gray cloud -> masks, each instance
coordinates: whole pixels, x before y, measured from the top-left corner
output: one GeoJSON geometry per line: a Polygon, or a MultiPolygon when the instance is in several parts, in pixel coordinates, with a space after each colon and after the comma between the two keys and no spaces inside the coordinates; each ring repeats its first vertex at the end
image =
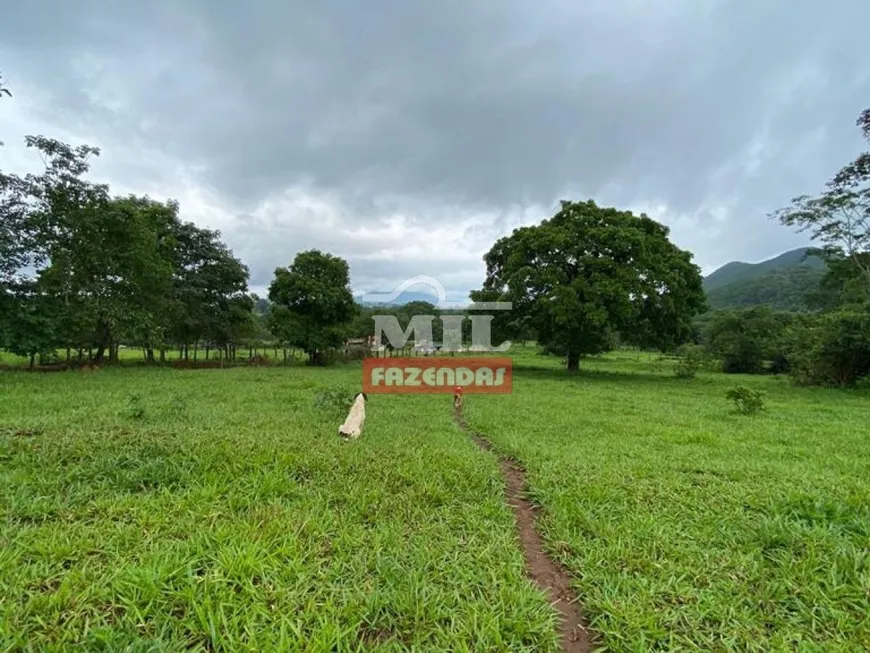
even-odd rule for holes
{"type": "Polygon", "coordinates": [[[870,99],[863,47],[870,6],[855,0],[825,5],[777,0],[754,4],[690,0],[651,4],[634,1],[505,3],[492,0],[432,3],[261,2],[253,10],[237,3],[190,2],[112,3],[41,0],[5,9],[0,31],[0,71],[33,92],[17,125],[56,125],[83,138],[97,139],[106,150],[97,172],[128,189],[177,196],[199,221],[219,225],[236,251],[252,266],[254,285],[266,285],[275,265],[287,264],[296,250],[314,245],[349,256],[356,285],[388,284],[419,273],[449,277],[455,292],[477,285],[483,270],[479,257],[493,240],[515,225],[544,217],[561,197],[586,198],[647,211],[673,228],[673,238],[708,268],[736,257],[755,261],[805,241],[764,217],[794,195],[816,189],[862,146],[854,118],[870,99]]]}

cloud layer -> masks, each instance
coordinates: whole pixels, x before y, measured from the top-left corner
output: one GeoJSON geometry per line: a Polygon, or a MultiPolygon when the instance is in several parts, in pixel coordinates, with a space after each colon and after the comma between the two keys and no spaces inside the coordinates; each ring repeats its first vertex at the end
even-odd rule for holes
{"type": "Polygon", "coordinates": [[[24,133],[37,133],[96,144],[105,150],[93,173],[122,191],[178,198],[185,217],[218,229],[251,268],[254,287],[267,286],[275,266],[288,264],[296,251],[316,246],[349,258],[355,290],[388,289],[417,274],[437,277],[454,297],[481,283],[481,255],[497,237],[550,214],[560,198],[585,199],[644,211],[672,227],[673,240],[692,251],[706,271],[731,259],[759,260],[806,241],[765,218],[796,194],[813,191],[862,147],[853,119],[870,104],[870,82],[863,47],[870,6],[858,0],[825,5],[775,0],[753,4],[706,0],[647,3],[634,0],[503,2],[488,0],[418,3],[387,0],[363,3],[264,0],[250,10],[237,3],[154,1],[148,3],[36,0],[5,9],[0,29],[0,69],[16,97],[0,104],[0,166],[17,170],[33,164],[20,145],[24,133]]]}

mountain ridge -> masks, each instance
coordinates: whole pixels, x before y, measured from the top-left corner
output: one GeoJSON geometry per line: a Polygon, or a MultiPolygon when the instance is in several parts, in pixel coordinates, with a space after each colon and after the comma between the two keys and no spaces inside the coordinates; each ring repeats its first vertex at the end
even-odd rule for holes
{"type": "Polygon", "coordinates": [[[733,261],[725,264],[705,277],[703,283],[710,309],[737,308],[764,305],[780,310],[806,310],[805,296],[817,288],[826,271],[825,263],[818,256],[808,255],[811,248],[805,247],[790,250],[772,258],[756,263],[733,261]]]}

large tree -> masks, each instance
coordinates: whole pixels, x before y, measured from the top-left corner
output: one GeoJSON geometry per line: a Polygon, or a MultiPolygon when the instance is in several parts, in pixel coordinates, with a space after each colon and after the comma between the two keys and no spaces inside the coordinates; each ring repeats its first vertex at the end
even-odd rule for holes
{"type": "MultiPolygon", "coordinates": [[[[793,199],[789,207],[776,211],[773,215],[785,225],[797,227],[799,231],[808,232],[821,246],[817,253],[827,258],[830,271],[825,284],[828,288],[838,290],[845,303],[870,298],[870,152],[865,151],[843,168],[827,183],[825,191],[816,196],[803,195],[793,199]]],[[[865,138],[870,142],[870,109],[866,109],[859,117],[857,123],[865,138]]]]}
{"type": "Polygon", "coordinates": [[[616,333],[625,342],[668,349],[684,341],[691,334],[691,320],[705,306],[700,269],[692,263],[692,255],[676,247],[668,239],[669,229],[644,214],[637,216],[628,211],[599,207],[593,202],[563,202],[555,216],[539,225],[516,229],[511,236],[500,239],[486,255],[487,275],[483,289],[472,294],[474,301],[492,301],[494,297],[514,303],[509,315],[495,317],[507,327],[512,323],[533,329],[542,345],[565,356],[569,370],[577,370],[582,356],[599,353],[610,347],[616,333]]]}
{"type": "Polygon", "coordinates": [[[298,254],[289,268],[278,268],[269,290],[269,299],[273,303],[269,318],[270,331],[286,344],[303,349],[308,354],[310,363],[318,363],[325,349],[340,346],[344,343],[357,310],[350,287],[349,270],[347,262],[340,258],[317,250],[310,250],[298,254]]]}

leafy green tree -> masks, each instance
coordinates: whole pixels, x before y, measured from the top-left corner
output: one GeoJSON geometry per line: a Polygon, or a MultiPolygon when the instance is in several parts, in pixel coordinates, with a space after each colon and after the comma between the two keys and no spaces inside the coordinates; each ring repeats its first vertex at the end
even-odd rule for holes
{"type": "Polygon", "coordinates": [[[723,369],[726,373],[758,373],[763,371],[767,362],[773,362],[773,371],[784,371],[787,366],[787,349],[782,338],[793,319],[792,313],[776,312],[765,306],[735,311],[716,311],[706,325],[703,336],[708,351],[714,356],[722,361],[723,369]]]}
{"type": "MultiPolygon", "coordinates": [[[[88,169],[88,157],[99,153],[97,149],[84,146],[76,148],[43,137],[26,137],[27,147],[39,150],[46,165],[42,174],[14,175],[0,174],[0,270],[5,320],[4,330],[8,334],[22,333],[23,325],[35,315],[39,315],[43,334],[61,335],[57,323],[48,328],[46,321],[51,318],[54,323],[64,318],[58,311],[50,315],[33,308],[34,298],[57,291],[49,287],[58,275],[46,275],[45,265],[50,265],[57,269],[69,263],[66,252],[75,238],[76,226],[86,214],[93,214],[107,197],[105,187],[89,184],[81,178],[88,169]]],[[[23,338],[9,336],[20,344],[23,338]]]]}
{"type": "Polygon", "coordinates": [[[790,349],[791,373],[799,382],[811,384],[847,386],[854,385],[858,380],[870,376],[870,306],[853,304],[825,313],[802,317],[798,325],[790,331],[790,349]]]}
{"type": "Polygon", "coordinates": [[[30,368],[33,369],[36,357],[53,353],[57,344],[57,330],[58,322],[55,318],[57,307],[51,297],[41,292],[35,282],[29,282],[21,285],[17,290],[15,303],[11,307],[13,312],[5,324],[2,341],[2,347],[17,355],[28,357],[30,368]]]}
{"type": "Polygon", "coordinates": [[[221,242],[219,232],[200,228],[190,222],[176,222],[174,228],[174,257],[171,307],[167,327],[169,338],[184,346],[187,355],[187,345],[205,339],[227,349],[228,354],[232,354],[232,347],[239,342],[239,333],[250,333],[250,329],[242,324],[252,320],[253,301],[247,294],[248,268],[221,242]],[[246,313],[246,319],[241,318],[240,312],[246,313]]]}
{"type": "MultiPolygon", "coordinates": [[[[804,195],[793,199],[790,206],[772,214],[785,225],[797,227],[799,231],[810,233],[812,238],[821,244],[819,252],[830,263],[834,264],[828,286],[839,286],[848,301],[870,299],[870,152],[863,152],[853,161],[840,170],[828,183],[824,192],[815,197],[804,195]]],[[[870,109],[866,109],[859,117],[857,123],[866,139],[870,140],[870,109]]]]}
{"type": "Polygon", "coordinates": [[[57,315],[58,320],[74,321],[68,312],[74,306],[82,309],[75,322],[89,321],[97,349],[97,362],[101,361],[112,334],[110,321],[111,297],[116,280],[108,270],[113,250],[111,241],[117,236],[112,229],[104,228],[102,222],[109,209],[109,195],[107,186],[90,183],[83,178],[89,169],[89,158],[99,155],[99,149],[88,146],[72,147],[59,141],[40,136],[27,136],[27,147],[38,150],[46,164],[42,174],[28,174],[22,182],[26,201],[27,220],[35,234],[31,244],[36,252],[30,258],[41,268],[37,275],[42,291],[61,298],[65,315],[57,315]]]}
{"type": "Polygon", "coordinates": [[[380,307],[377,308],[357,303],[354,316],[348,328],[348,337],[359,339],[374,335],[374,322],[373,317],[376,313],[385,314],[380,311],[380,307]]]}
{"type": "Polygon", "coordinates": [[[146,198],[130,197],[98,200],[93,205],[62,217],[68,237],[54,240],[49,247],[50,266],[41,274],[41,283],[62,299],[67,318],[89,326],[95,348],[94,362],[101,363],[107,349],[113,359],[120,339],[134,337],[140,341],[158,326],[162,305],[171,290],[172,268],[170,236],[174,209],[146,198]]]}
{"type": "Polygon", "coordinates": [[[40,174],[0,176],[0,332],[10,348],[33,350],[36,345],[26,345],[25,331],[39,326],[39,351],[60,347],[94,350],[93,361],[100,364],[108,351],[110,360],[116,357],[120,341],[143,344],[153,360],[153,347],[173,338],[185,344],[204,338],[229,346],[251,331],[253,302],[247,295],[248,270],[220,240],[219,234],[179,220],[177,202],[158,202],[147,197],[111,197],[107,187],[86,181],[90,158],[100,152],[89,146],[74,147],[42,136],[27,138],[27,146],[40,151],[46,167],[40,174]],[[41,310],[43,297],[52,307],[51,313],[41,310]]]}
{"type": "Polygon", "coordinates": [[[325,350],[343,345],[357,310],[350,287],[348,263],[341,258],[315,250],[298,253],[290,267],[277,269],[269,290],[269,299],[273,304],[269,322],[271,332],[288,345],[300,348],[308,354],[310,363],[319,363],[325,350]]]}
{"type": "Polygon", "coordinates": [[[636,216],[628,211],[599,207],[593,202],[563,202],[555,216],[539,225],[516,229],[511,236],[500,239],[486,255],[487,275],[483,289],[472,294],[474,301],[490,300],[495,297],[513,302],[512,320],[520,320],[526,329],[534,329],[541,344],[566,356],[569,370],[577,370],[581,356],[602,352],[611,347],[616,333],[627,343],[670,350],[690,335],[692,318],[703,308],[705,300],[699,268],[691,262],[692,255],[669,242],[669,229],[643,214],[636,216]]]}

